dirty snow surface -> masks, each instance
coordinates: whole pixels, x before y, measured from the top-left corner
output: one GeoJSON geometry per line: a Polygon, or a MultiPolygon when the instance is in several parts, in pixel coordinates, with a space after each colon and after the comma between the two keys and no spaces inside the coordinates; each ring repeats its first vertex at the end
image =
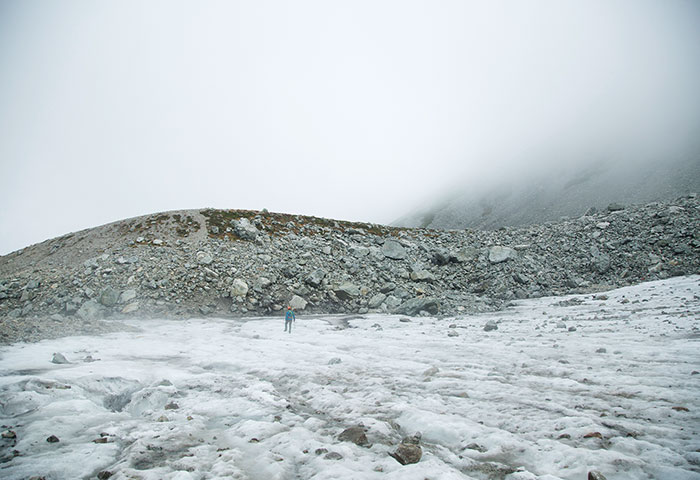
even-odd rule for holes
{"type": "Polygon", "coordinates": [[[51,479],[103,478],[122,479],[511,479],[585,479],[589,470],[598,470],[610,479],[700,479],[700,275],[654,282],[601,294],[520,301],[504,312],[442,319],[378,315],[306,318],[300,314],[291,335],[284,332],[281,317],[239,321],[213,319],[133,322],[143,331],[92,337],[73,337],[0,348],[0,418],[6,438],[2,439],[0,479],[25,479],[35,475],[51,479]],[[403,437],[421,431],[422,460],[403,466],[390,456],[403,437]],[[369,445],[361,446],[337,438],[345,427],[364,425],[369,445]],[[70,363],[52,364],[53,353],[61,352],[70,363]],[[489,319],[497,322],[497,330],[483,330],[489,319]],[[59,442],[46,442],[54,434],[59,442]]]}

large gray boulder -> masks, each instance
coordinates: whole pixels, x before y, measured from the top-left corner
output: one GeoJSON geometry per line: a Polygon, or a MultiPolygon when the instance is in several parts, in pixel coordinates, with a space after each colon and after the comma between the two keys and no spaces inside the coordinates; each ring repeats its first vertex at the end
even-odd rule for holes
{"type": "Polygon", "coordinates": [[[398,298],[392,295],[388,295],[384,301],[384,305],[390,310],[392,310],[396,308],[400,305],[401,305],[401,300],[398,298]]]}
{"type": "Polygon", "coordinates": [[[326,275],[326,270],[320,269],[315,270],[305,279],[306,283],[314,287],[319,287],[326,275]]]}
{"type": "Polygon", "coordinates": [[[308,302],[301,297],[297,295],[294,295],[289,302],[289,306],[291,306],[294,310],[298,310],[300,311],[305,309],[308,303],[308,302]]]}
{"type": "Polygon", "coordinates": [[[489,249],[489,253],[488,258],[491,263],[500,263],[508,260],[517,258],[517,252],[513,248],[501,246],[494,246],[489,249]]]}
{"type": "Polygon", "coordinates": [[[110,287],[106,287],[101,293],[99,297],[99,303],[107,307],[112,307],[118,303],[120,296],[120,292],[110,287]]]}
{"type": "Polygon", "coordinates": [[[378,293],[370,298],[368,305],[369,308],[379,308],[384,301],[387,297],[388,296],[382,293],[378,293]]]}
{"type": "Polygon", "coordinates": [[[261,276],[256,279],[254,283],[253,289],[258,292],[262,292],[264,291],[271,286],[273,282],[268,278],[263,276],[261,276]]]}
{"type": "Polygon", "coordinates": [[[244,240],[256,240],[258,236],[259,232],[257,228],[246,218],[242,218],[238,220],[231,222],[235,234],[240,238],[244,240]]]}
{"type": "Polygon", "coordinates": [[[129,289],[122,292],[119,299],[119,303],[125,304],[136,298],[137,294],[137,292],[133,289],[129,289]]]}
{"type": "Polygon", "coordinates": [[[594,271],[601,274],[607,273],[609,271],[611,264],[611,260],[609,255],[601,252],[595,245],[590,248],[592,266],[594,271]]]}
{"type": "Polygon", "coordinates": [[[76,313],[78,317],[84,320],[88,320],[101,318],[103,313],[103,308],[98,302],[93,299],[90,299],[83,303],[76,313]]]}
{"type": "Polygon", "coordinates": [[[240,296],[242,297],[247,295],[249,288],[246,282],[240,279],[234,279],[231,286],[230,291],[230,297],[236,297],[240,296]]]}
{"type": "Polygon", "coordinates": [[[334,289],[334,292],[339,299],[344,300],[348,300],[352,298],[356,297],[360,295],[360,289],[357,285],[347,282],[340,285],[334,289]]]}
{"type": "Polygon", "coordinates": [[[401,244],[394,240],[386,240],[383,245],[381,250],[385,257],[392,259],[397,260],[405,259],[407,255],[406,251],[401,244]]]}
{"type": "Polygon", "coordinates": [[[439,311],[439,301],[433,298],[417,297],[406,301],[394,310],[394,313],[413,316],[417,315],[422,311],[424,311],[433,314],[437,314],[439,311]]]}

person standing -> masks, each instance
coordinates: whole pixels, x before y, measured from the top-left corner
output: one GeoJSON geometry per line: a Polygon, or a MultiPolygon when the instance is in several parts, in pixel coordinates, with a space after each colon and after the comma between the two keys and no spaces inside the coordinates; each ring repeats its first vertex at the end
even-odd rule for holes
{"type": "Polygon", "coordinates": [[[291,306],[288,306],[285,316],[285,327],[284,332],[289,331],[287,332],[291,333],[292,327],[292,322],[295,322],[295,315],[294,311],[291,306]]]}

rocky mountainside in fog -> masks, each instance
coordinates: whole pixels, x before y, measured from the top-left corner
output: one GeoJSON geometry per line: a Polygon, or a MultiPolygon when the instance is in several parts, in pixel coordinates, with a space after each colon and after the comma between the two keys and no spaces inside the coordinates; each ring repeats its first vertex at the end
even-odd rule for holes
{"type": "Polygon", "coordinates": [[[507,173],[490,187],[461,189],[394,222],[396,226],[450,229],[472,228],[477,229],[492,229],[557,221],[565,217],[578,217],[593,209],[602,210],[612,203],[627,204],[674,200],[678,196],[700,191],[700,157],[683,161],[650,163],[638,165],[602,162],[586,167],[562,166],[542,172],[533,172],[508,180],[507,173]]]}
{"type": "Polygon", "coordinates": [[[0,258],[0,338],[3,342],[37,339],[98,328],[112,328],[116,323],[99,321],[134,317],[186,318],[207,316],[232,317],[274,314],[290,303],[302,314],[388,312],[410,315],[447,315],[496,309],[513,299],[595,291],[664,277],[700,273],[700,204],[694,194],[670,202],[603,209],[595,213],[554,223],[489,231],[455,231],[397,228],[259,211],[197,210],[162,213],[121,221],[55,238],[0,258]]]}

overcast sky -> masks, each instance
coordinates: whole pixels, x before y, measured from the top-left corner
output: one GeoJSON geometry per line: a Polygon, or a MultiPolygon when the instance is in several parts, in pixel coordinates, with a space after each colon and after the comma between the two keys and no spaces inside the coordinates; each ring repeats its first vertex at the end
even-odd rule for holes
{"type": "Polygon", "coordinates": [[[700,134],[700,2],[691,0],[387,1],[64,1],[0,0],[0,255],[69,232],[143,214],[176,209],[211,207],[261,209],[387,224],[456,183],[472,184],[556,162],[647,157],[664,161],[687,154],[700,134]]]}

